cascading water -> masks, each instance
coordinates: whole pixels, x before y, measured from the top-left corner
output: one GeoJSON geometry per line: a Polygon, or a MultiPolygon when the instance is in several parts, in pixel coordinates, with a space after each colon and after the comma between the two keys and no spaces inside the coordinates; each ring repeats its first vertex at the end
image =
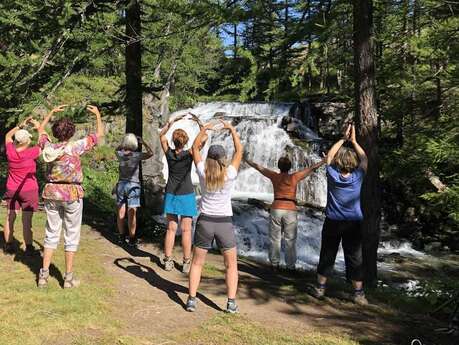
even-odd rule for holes
{"type": "MultiPolygon", "coordinates": [[[[292,159],[294,171],[310,165],[322,159],[314,152],[305,153],[299,146],[295,145],[287,133],[279,126],[283,117],[288,116],[292,103],[278,103],[274,104],[262,103],[253,103],[244,104],[233,102],[215,102],[199,105],[192,109],[182,110],[172,114],[171,118],[192,112],[204,122],[210,121],[217,117],[233,121],[244,145],[245,150],[250,159],[272,169],[276,169],[278,159],[288,153],[292,159]]],[[[272,200],[273,194],[271,182],[254,169],[243,165],[240,170],[237,182],[235,186],[235,197],[243,197],[243,196],[265,200],[272,200]]],[[[298,201],[320,207],[326,206],[326,183],[324,171],[319,170],[300,183],[297,195],[298,201]]],[[[204,149],[204,156],[210,143],[221,144],[227,148],[229,157],[233,151],[232,139],[226,131],[212,132],[207,145],[204,149]]],[[[197,124],[191,120],[187,119],[175,123],[168,133],[169,142],[174,129],[181,128],[187,132],[190,138],[189,147],[199,131],[197,124]]],[[[165,161],[163,173],[167,179],[167,166],[165,161]]],[[[194,183],[198,182],[197,176],[193,174],[194,183]]],[[[318,138],[314,133],[312,139],[318,138]]]]}
{"type": "MultiPolygon", "coordinates": [[[[190,113],[197,115],[204,123],[218,118],[230,121],[235,125],[250,159],[267,167],[275,170],[279,158],[287,153],[291,157],[294,171],[313,164],[321,159],[316,150],[317,135],[303,124],[299,127],[302,132],[300,136],[307,145],[306,151],[295,143],[281,126],[282,119],[291,113],[294,103],[257,103],[213,102],[198,105],[191,109],[182,110],[171,114],[171,118],[190,113]]],[[[269,235],[269,213],[248,203],[246,199],[251,198],[272,202],[273,194],[271,182],[254,169],[242,164],[233,195],[234,222],[238,241],[239,254],[261,261],[268,261],[269,235]]],[[[324,219],[323,213],[313,208],[302,207],[299,213],[297,248],[298,256],[298,267],[305,269],[314,268],[318,262],[320,247],[321,230],[324,219]]],[[[326,203],[326,179],[323,167],[300,183],[297,193],[298,200],[309,205],[324,207],[326,203]]],[[[188,149],[200,130],[198,126],[193,120],[185,119],[173,124],[167,135],[170,143],[173,130],[182,127],[190,137],[188,149]]],[[[227,148],[229,157],[233,151],[232,139],[226,131],[211,132],[208,142],[203,150],[204,157],[210,144],[220,143],[227,148]]],[[[344,271],[344,258],[340,249],[335,266],[339,271],[344,271]]],[[[396,247],[385,245],[382,249],[387,252],[398,251],[396,247]]],[[[163,176],[167,179],[167,164],[164,158],[163,176]]],[[[304,118],[310,113],[301,115],[303,123],[313,123],[304,118]]],[[[193,183],[197,185],[198,179],[193,168],[193,183]]],[[[416,255],[411,249],[411,254],[416,255]]]]}
{"type": "MultiPolygon", "coordinates": [[[[171,118],[189,113],[197,115],[204,123],[219,118],[232,122],[240,136],[247,154],[250,159],[272,169],[277,170],[277,162],[280,157],[286,154],[290,155],[295,170],[312,165],[321,159],[313,149],[306,151],[294,143],[287,133],[280,125],[283,118],[288,115],[294,103],[256,103],[215,102],[204,104],[200,104],[193,108],[179,111],[171,114],[171,118]]],[[[233,196],[236,200],[233,205],[235,214],[234,219],[238,240],[239,254],[263,261],[267,260],[268,247],[269,213],[264,210],[251,206],[247,202],[248,197],[266,201],[273,201],[273,191],[271,182],[254,169],[243,164],[240,169],[233,196]]],[[[317,264],[320,247],[320,233],[324,215],[319,211],[306,209],[306,212],[300,212],[297,247],[298,247],[298,265],[303,268],[309,268],[317,264]]],[[[324,168],[319,170],[301,182],[298,188],[297,197],[300,202],[319,207],[325,206],[326,200],[326,182],[324,168]]],[[[210,144],[222,144],[227,150],[230,157],[233,151],[232,139],[226,131],[216,131],[211,133],[209,140],[203,151],[204,157],[210,144]]],[[[185,119],[175,123],[168,133],[169,142],[174,129],[183,128],[190,136],[189,147],[199,131],[199,126],[191,120],[185,119]]],[[[308,128],[303,136],[315,141],[319,137],[308,128]]],[[[167,179],[167,165],[165,161],[163,174],[167,179]]],[[[197,177],[193,171],[193,183],[198,183],[197,177]]]]}

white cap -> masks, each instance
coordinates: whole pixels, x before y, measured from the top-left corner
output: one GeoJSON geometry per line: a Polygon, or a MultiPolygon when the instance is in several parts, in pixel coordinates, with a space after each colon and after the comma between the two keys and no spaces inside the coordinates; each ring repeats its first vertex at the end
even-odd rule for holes
{"type": "Polygon", "coordinates": [[[15,134],[14,136],[14,140],[19,144],[25,144],[29,142],[32,136],[27,130],[23,129],[19,129],[15,134]]]}

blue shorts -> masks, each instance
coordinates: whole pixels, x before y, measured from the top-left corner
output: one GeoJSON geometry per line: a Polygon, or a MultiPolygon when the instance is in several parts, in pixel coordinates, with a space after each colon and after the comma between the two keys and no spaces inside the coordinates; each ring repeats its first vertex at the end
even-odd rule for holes
{"type": "Polygon", "coordinates": [[[117,185],[116,191],[117,199],[117,206],[121,206],[126,203],[128,208],[137,208],[141,206],[140,201],[141,192],[141,188],[140,184],[136,182],[124,181],[119,181],[117,185]]]}
{"type": "Polygon", "coordinates": [[[191,193],[182,195],[175,195],[170,193],[166,193],[164,201],[164,214],[170,214],[180,216],[185,216],[192,217],[197,216],[197,212],[196,199],[195,193],[191,193]]]}

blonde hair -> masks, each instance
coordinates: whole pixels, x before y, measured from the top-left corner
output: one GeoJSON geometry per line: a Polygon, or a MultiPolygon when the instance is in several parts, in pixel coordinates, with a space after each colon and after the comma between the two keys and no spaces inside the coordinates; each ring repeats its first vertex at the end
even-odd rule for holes
{"type": "Polygon", "coordinates": [[[136,151],[138,147],[138,141],[136,136],[135,135],[131,133],[127,133],[124,137],[122,142],[121,144],[121,148],[127,150],[132,151],[136,151]]]}
{"type": "Polygon", "coordinates": [[[208,158],[207,157],[205,167],[205,172],[206,190],[210,192],[216,192],[222,190],[224,186],[225,182],[226,172],[227,168],[225,160],[216,160],[208,158]]]}
{"type": "Polygon", "coordinates": [[[356,153],[353,149],[346,147],[341,147],[336,154],[334,158],[334,163],[341,172],[346,173],[350,173],[356,169],[359,165],[359,161],[358,157],[356,153]]]}

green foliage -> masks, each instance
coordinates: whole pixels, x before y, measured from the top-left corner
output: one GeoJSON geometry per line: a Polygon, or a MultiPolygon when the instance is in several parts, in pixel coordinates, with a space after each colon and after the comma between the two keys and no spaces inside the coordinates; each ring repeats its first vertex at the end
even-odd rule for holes
{"type": "Polygon", "coordinates": [[[85,190],[85,198],[88,206],[87,208],[89,216],[104,217],[115,213],[116,203],[112,192],[118,180],[118,163],[113,148],[109,146],[96,146],[96,148],[83,157],[82,163],[83,165],[84,181],[83,186],[85,190]]]}

